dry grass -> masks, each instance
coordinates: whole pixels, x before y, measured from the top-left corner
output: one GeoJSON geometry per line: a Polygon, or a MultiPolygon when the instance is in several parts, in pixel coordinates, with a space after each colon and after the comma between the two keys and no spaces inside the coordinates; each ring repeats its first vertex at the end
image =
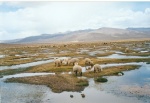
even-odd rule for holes
{"type": "Polygon", "coordinates": [[[3,55],[8,55],[4,58],[0,58],[0,64],[1,66],[21,64],[25,63],[34,62],[41,58],[46,58],[50,56],[55,56],[62,57],[60,56],[75,57],[93,57],[93,56],[91,56],[87,53],[83,53],[81,54],[76,52],[79,51],[81,49],[85,50],[89,50],[90,52],[99,50],[100,49],[106,47],[103,51],[107,50],[107,52],[103,53],[99,53],[95,55],[94,57],[98,56],[105,56],[110,55],[114,53],[114,51],[120,51],[125,52],[125,50],[128,46],[129,49],[127,53],[126,51],[126,55],[133,55],[146,56],[150,55],[149,53],[140,53],[132,49],[135,48],[145,48],[145,50],[149,50],[149,45],[146,45],[145,42],[150,42],[149,40],[139,40],[137,41],[133,40],[129,41],[125,40],[126,41],[118,41],[100,42],[89,42],[73,43],[69,43],[45,44],[26,44],[22,45],[16,44],[17,45],[0,44],[1,48],[0,49],[0,53],[3,55]],[[25,55],[25,53],[30,54],[29,56],[25,55]],[[69,51],[66,53],[60,51],[62,51],[69,51]],[[56,53],[54,54],[48,54],[52,52],[56,53]],[[21,59],[23,58],[31,58],[29,59],[21,59]],[[31,56],[34,55],[37,54],[39,54],[35,56],[31,56]],[[16,56],[14,55],[22,55],[20,56],[16,56]]]}
{"type": "Polygon", "coordinates": [[[68,72],[72,70],[72,66],[65,66],[55,67],[54,63],[46,63],[48,64],[44,64],[36,66],[35,66],[25,72],[68,72]]]}

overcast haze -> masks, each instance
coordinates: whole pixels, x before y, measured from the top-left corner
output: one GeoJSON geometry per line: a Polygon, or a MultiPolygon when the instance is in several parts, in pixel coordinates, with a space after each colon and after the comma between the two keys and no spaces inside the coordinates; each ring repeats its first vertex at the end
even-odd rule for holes
{"type": "Polygon", "coordinates": [[[45,33],[49,34],[61,32],[71,31],[83,29],[96,29],[102,27],[124,28],[131,27],[150,27],[150,2],[53,2],[49,1],[45,2],[40,1],[36,2],[4,2],[0,1],[0,40],[5,40],[12,39],[21,38],[29,36],[44,34],[45,33]]]}

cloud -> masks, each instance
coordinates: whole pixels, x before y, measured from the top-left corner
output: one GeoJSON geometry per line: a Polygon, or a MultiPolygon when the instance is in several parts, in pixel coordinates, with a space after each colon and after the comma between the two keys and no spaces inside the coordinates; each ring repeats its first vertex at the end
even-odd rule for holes
{"type": "MultiPolygon", "coordinates": [[[[122,4],[114,2],[42,2],[38,1],[40,2],[4,2],[11,7],[17,7],[16,11],[11,11],[11,9],[7,12],[0,12],[0,38],[1,40],[10,39],[20,38],[29,36],[34,35],[39,35],[45,33],[52,33],[63,32],[73,30],[86,29],[90,28],[111,27],[123,28],[130,27],[149,27],[150,25],[150,8],[145,8],[144,11],[138,11],[132,10],[132,5],[131,7],[127,6],[123,6],[123,2],[122,4]]],[[[3,3],[0,4],[1,5],[3,5],[3,3]]]]}

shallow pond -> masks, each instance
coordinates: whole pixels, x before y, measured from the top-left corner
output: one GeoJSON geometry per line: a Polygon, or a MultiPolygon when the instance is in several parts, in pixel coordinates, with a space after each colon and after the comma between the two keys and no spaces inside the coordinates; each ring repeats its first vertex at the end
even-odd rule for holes
{"type": "Polygon", "coordinates": [[[129,56],[117,54],[113,54],[108,56],[102,57],[97,57],[100,58],[112,58],[121,59],[134,58],[150,58],[150,56],[143,57],[141,56],[129,56]]]}
{"type": "Polygon", "coordinates": [[[5,76],[2,78],[0,78],[0,80],[4,80],[10,78],[23,77],[35,76],[46,75],[55,75],[55,73],[21,73],[19,74],[11,75],[5,76]]]}
{"type": "Polygon", "coordinates": [[[54,60],[47,60],[43,61],[40,61],[34,62],[23,64],[16,65],[8,66],[0,66],[0,70],[11,69],[25,68],[29,67],[43,64],[52,62],[54,60]]]}
{"type": "Polygon", "coordinates": [[[103,51],[92,51],[87,53],[91,56],[95,56],[95,55],[100,53],[101,54],[105,54],[107,52],[103,51]]]}
{"type": "Polygon", "coordinates": [[[4,55],[0,55],[0,58],[4,58],[6,56],[4,55]]]}
{"type": "MultiPolygon", "coordinates": [[[[0,92],[1,96],[1,103],[50,103],[99,103],[101,102],[106,103],[149,103],[150,101],[150,95],[148,94],[143,94],[142,92],[142,95],[135,93],[130,93],[131,91],[128,92],[129,89],[130,91],[132,86],[138,86],[144,88],[145,91],[149,91],[150,89],[149,87],[145,88],[145,85],[150,85],[150,64],[142,63],[141,64],[142,66],[138,69],[130,71],[124,72],[125,75],[121,76],[109,76],[105,78],[109,79],[107,83],[100,83],[94,82],[93,78],[89,79],[89,86],[85,88],[82,92],[70,92],[54,93],[47,87],[46,86],[42,86],[18,83],[4,83],[1,78],[0,80],[1,90],[0,92]],[[85,94],[85,98],[81,98],[81,93],[83,93],[85,94]],[[73,95],[73,98],[70,98],[70,95],[73,95]]],[[[25,74],[25,76],[30,76],[26,74],[25,74]]]]}
{"type": "Polygon", "coordinates": [[[147,50],[143,51],[139,51],[142,53],[145,53],[150,52],[150,51],[145,51],[147,50]]]}
{"type": "Polygon", "coordinates": [[[102,88],[106,91],[110,93],[113,93],[115,95],[124,96],[132,98],[134,97],[141,101],[141,103],[150,103],[150,64],[144,64],[144,62],[140,68],[135,70],[129,71],[124,72],[125,75],[123,76],[115,76],[107,77],[108,81],[108,82],[102,85],[102,88]]]}
{"type": "Polygon", "coordinates": [[[144,62],[132,62],[128,63],[118,63],[106,64],[101,64],[100,66],[103,68],[107,67],[118,66],[131,65],[142,65],[147,63],[144,62]]]}

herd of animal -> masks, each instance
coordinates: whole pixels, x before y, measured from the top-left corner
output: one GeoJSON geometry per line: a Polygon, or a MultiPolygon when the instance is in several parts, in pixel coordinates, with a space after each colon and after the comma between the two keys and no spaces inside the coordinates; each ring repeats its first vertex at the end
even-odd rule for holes
{"type": "MultiPolygon", "coordinates": [[[[63,65],[63,66],[72,65],[73,67],[73,73],[74,71],[77,77],[77,74],[80,74],[82,77],[82,67],[78,64],[79,60],[78,58],[70,58],[64,57],[66,58],[59,58],[55,59],[54,64],[55,62],[55,67],[59,67],[63,65]]],[[[102,70],[102,69],[100,65],[98,64],[94,64],[92,60],[88,58],[86,58],[84,59],[85,67],[88,66],[87,70],[88,69],[92,69],[93,68],[94,69],[94,73],[97,72],[103,71],[102,70]]]]}

